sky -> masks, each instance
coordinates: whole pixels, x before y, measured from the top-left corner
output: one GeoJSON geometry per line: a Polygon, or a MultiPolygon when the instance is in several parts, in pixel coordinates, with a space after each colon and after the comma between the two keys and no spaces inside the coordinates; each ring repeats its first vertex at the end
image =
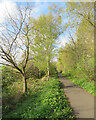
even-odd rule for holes
{"type": "MultiPolygon", "coordinates": [[[[11,0],[9,1],[18,2],[27,2],[25,1],[30,2],[95,2],[95,0],[11,0]]],[[[1,1],[3,0],[0,0],[1,1]]]]}
{"type": "MultiPolygon", "coordinates": [[[[1,0],[3,1],[0,0],[0,17],[1,15],[0,19],[0,23],[4,22],[5,19],[7,19],[6,15],[7,17],[7,11],[11,14],[12,15],[14,15],[14,13],[16,10],[16,4],[20,4],[20,2],[16,1],[18,2],[14,2],[14,0],[13,1],[9,0],[1,0]],[[6,8],[7,10],[6,12],[6,8]]],[[[48,0],[45,0],[45,2],[39,2],[41,0],[34,0],[37,2],[32,2],[33,6],[33,11],[32,9],[33,13],[33,17],[35,17],[35,18],[42,14],[42,13],[47,14],[49,10],[48,11],[48,6],[52,4],[52,2],[46,2],[48,0]]],[[[60,41],[58,45],[58,47],[64,46],[65,44],[68,40],[67,36],[65,35],[62,36],[62,34],[59,38],[59,42],[60,41]]],[[[53,3],[58,4],[62,6],[65,6],[65,4],[61,2],[56,3],[56,2],[53,3]]],[[[26,2],[21,2],[22,5],[26,5],[26,2]]],[[[0,29],[4,29],[2,28],[0,28],[0,29]]]]}

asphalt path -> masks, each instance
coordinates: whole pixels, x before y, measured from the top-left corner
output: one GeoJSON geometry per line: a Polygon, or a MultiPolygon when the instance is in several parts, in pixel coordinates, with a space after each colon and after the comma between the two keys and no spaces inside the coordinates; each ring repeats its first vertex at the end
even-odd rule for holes
{"type": "Polygon", "coordinates": [[[87,118],[86,119],[86,120],[89,119],[91,120],[91,118],[94,118],[94,96],[91,95],[81,88],[73,83],[72,82],[72,81],[65,77],[63,77],[60,73],[59,76],[59,80],[62,84],[62,86],[64,90],[64,92],[67,98],[69,103],[70,103],[71,108],[72,108],[75,115],[78,120],[82,118],[83,119],[87,118]]]}

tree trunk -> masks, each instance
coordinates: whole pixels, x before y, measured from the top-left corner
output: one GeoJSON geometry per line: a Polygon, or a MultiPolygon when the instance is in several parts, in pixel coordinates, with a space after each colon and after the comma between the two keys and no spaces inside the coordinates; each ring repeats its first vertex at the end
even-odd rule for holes
{"type": "Polygon", "coordinates": [[[38,71],[38,77],[40,80],[41,77],[41,73],[39,69],[38,71]]]}
{"type": "Polygon", "coordinates": [[[23,93],[27,92],[27,82],[25,74],[23,76],[23,93]]]}
{"type": "Polygon", "coordinates": [[[41,74],[39,70],[39,80],[41,78],[41,74]]]}
{"type": "Polygon", "coordinates": [[[47,63],[47,80],[49,80],[50,71],[49,67],[50,65],[49,64],[49,60],[47,63]]]}

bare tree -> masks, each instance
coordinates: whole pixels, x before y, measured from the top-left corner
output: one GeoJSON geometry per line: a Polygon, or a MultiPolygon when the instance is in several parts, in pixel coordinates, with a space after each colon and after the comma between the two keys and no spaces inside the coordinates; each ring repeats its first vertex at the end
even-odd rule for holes
{"type": "Polygon", "coordinates": [[[0,64],[4,65],[9,66],[17,70],[22,75],[23,83],[23,92],[27,92],[27,88],[26,73],[26,66],[29,60],[29,55],[30,39],[30,26],[29,22],[31,18],[32,8],[31,10],[32,5],[31,7],[28,3],[27,6],[21,7],[23,6],[17,6],[17,8],[13,16],[12,15],[8,13],[7,20],[0,24],[0,28],[4,28],[2,29],[0,29],[0,54],[2,61],[0,64]],[[23,58],[22,56],[23,54],[23,58]]]}

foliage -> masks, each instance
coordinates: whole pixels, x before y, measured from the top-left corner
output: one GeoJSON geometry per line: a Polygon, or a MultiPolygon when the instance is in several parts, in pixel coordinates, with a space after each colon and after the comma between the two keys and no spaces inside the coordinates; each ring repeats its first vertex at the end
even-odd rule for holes
{"type": "Polygon", "coordinates": [[[50,65],[50,75],[53,75],[57,73],[56,64],[56,62],[51,62],[50,65]]]}
{"type": "Polygon", "coordinates": [[[65,46],[60,48],[58,54],[59,52],[57,64],[57,68],[59,72],[61,71],[68,76],[70,76],[72,77],[72,81],[83,88],[87,90],[89,93],[94,94],[94,81],[92,80],[95,80],[94,73],[94,26],[95,28],[94,21],[94,4],[92,3],[83,3],[77,2],[79,3],[66,3],[67,6],[65,11],[62,10],[62,11],[67,13],[68,17],[67,27],[69,30],[69,42],[65,44],[65,46]]]}
{"type": "Polygon", "coordinates": [[[22,94],[22,89],[23,89],[22,85],[23,87],[22,81],[18,80],[18,81],[11,83],[13,84],[8,84],[7,86],[3,87],[2,92],[2,109],[3,113],[7,113],[6,114],[11,110],[13,109],[15,104],[17,103],[19,99],[22,94]]]}
{"type": "Polygon", "coordinates": [[[32,25],[32,29],[31,34],[33,38],[33,41],[31,45],[31,51],[32,51],[31,53],[34,57],[34,61],[35,65],[39,68],[40,72],[42,69],[47,75],[48,77],[50,70],[50,62],[54,56],[55,54],[55,48],[54,50],[56,43],[56,41],[58,37],[62,32],[61,27],[61,19],[58,15],[56,16],[52,15],[52,14],[50,11],[47,15],[43,14],[39,17],[37,18],[39,19],[33,19],[33,17],[31,21],[28,21],[33,23],[32,25]]]}
{"type": "Polygon", "coordinates": [[[45,73],[42,69],[40,72],[40,70],[34,62],[35,61],[29,60],[31,61],[28,61],[26,68],[26,77],[27,79],[32,78],[34,79],[43,77],[45,74],[45,73]]]}
{"type": "Polygon", "coordinates": [[[76,28],[76,24],[78,28],[78,25],[81,21],[83,18],[87,23],[88,21],[90,25],[94,27],[95,26],[94,23],[94,3],[88,2],[67,2],[66,5],[66,10],[62,11],[65,12],[67,12],[68,21],[68,25],[75,26],[76,28]]]}
{"type": "Polygon", "coordinates": [[[63,76],[68,78],[74,83],[83,88],[87,91],[89,91],[87,92],[95,96],[96,96],[95,85],[94,86],[94,81],[86,81],[86,79],[82,78],[83,79],[78,79],[78,80],[75,78],[69,77],[68,75],[64,74],[62,74],[63,76]]]}
{"type": "Polygon", "coordinates": [[[77,40],[74,41],[75,44],[72,44],[70,40],[69,44],[66,44],[64,48],[60,48],[59,53],[57,67],[59,71],[62,70],[66,75],[67,73],[74,77],[81,78],[83,77],[89,79],[89,80],[94,79],[94,46],[93,39],[92,32],[93,28],[92,27],[87,24],[87,27],[85,23],[85,27],[83,21],[80,27],[77,32],[77,40]],[[80,30],[84,29],[83,30],[83,31],[80,30]],[[86,30],[86,35],[85,33],[86,30]],[[88,27],[89,26],[89,30],[88,27]],[[91,32],[90,30],[91,28],[91,32]]]}
{"type": "Polygon", "coordinates": [[[58,80],[57,75],[55,76],[50,78],[50,80],[46,82],[47,81],[39,82],[35,82],[34,85],[35,85],[34,88],[30,88],[28,93],[26,93],[22,96],[21,101],[23,102],[19,104],[13,111],[8,114],[4,114],[3,117],[6,118],[32,118],[43,118],[61,118],[65,120],[73,120],[74,118],[74,116],[72,114],[72,109],[70,108],[66,98],[64,95],[62,88],[61,90],[61,85],[58,80]],[[24,100],[25,98],[25,102],[24,100]]]}
{"type": "Polygon", "coordinates": [[[2,87],[7,86],[8,86],[14,82],[18,82],[16,81],[21,79],[21,77],[19,73],[17,73],[17,71],[9,67],[3,66],[2,67],[2,87]]]}
{"type": "Polygon", "coordinates": [[[8,67],[8,68],[3,66],[2,72],[3,92],[3,118],[23,118],[42,118],[40,119],[47,118],[61,118],[65,120],[71,120],[75,118],[72,113],[72,109],[70,108],[66,98],[63,94],[63,90],[61,89],[61,85],[58,80],[56,76],[51,76],[58,71],[65,74],[71,78],[73,82],[87,90],[89,93],[94,94],[94,63],[94,27],[95,27],[93,18],[93,3],[77,3],[66,3],[67,6],[65,11],[61,6],[60,8],[54,4],[54,7],[49,6],[51,13],[50,11],[47,15],[43,14],[36,19],[31,17],[29,6],[25,11],[25,17],[23,16],[22,11],[19,10],[21,17],[20,21],[18,21],[18,16],[16,20],[11,18],[11,22],[8,18],[10,24],[6,24],[6,28],[12,26],[14,31],[11,33],[7,31],[11,29],[6,29],[5,35],[3,36],[6,42],[2,41],[2,46],[0,46],[2,58],[8,62],[2,64],[13,67],[12,68],[8,67]],[[58,58],[57,65],[54,61],[53,63],[52,60],[56,52],[56,43],[59,36],[63,31],[68,30],[65,28],[69,28],[69,43],[66,43],[65,46],[60,48],[58,52],[58,58]],[[66,11],[68,16],[68,20],[65,25],[65,21],[63,20],[63,16],[66,11]],[[49,81],[47,81],[46,75],[43,80],[37,79],[43,77],[46,73],[48,77],[50,72],[51,77],[49,81]],[[22,84],[21,80],[21,75],[22,75],[24,80],[22,84]],[[22,89],[24,89],[24,93],[26,90],[26,93],[22,94],[22,89]],[[20,43],[18,43],[18,38],[20,39],[20,43]],[[17,56],[21,57],[19,61],[17,56]],[[13,32],[16,33],[13,37],[13,32]],[[24,88],[23,83],[26,83],[24,88]],[[22,74],[20,75],[17,72],[17,71],[22,74]],[[18,29],[17,26],[17,21],[18,23],[18,29]],[[14,32],[15,28],[17,30],[14,32]],[[6,37],[6,32],[8,34],[6,37]],[[29,15],[27,13],[28,11],[29,15]],[[20,55],[19,54],[22,51],[20,55]],[[28,87],[28,92],[27,90],[28,87]]]}

